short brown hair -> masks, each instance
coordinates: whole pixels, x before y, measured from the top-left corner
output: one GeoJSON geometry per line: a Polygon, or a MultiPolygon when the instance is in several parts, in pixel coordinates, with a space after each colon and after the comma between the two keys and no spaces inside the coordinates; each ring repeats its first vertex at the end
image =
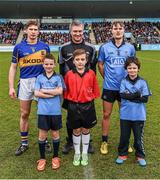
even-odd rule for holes
{"type": "Polygon", "coordinates": [[[38,27],[38,29],[40,29],[40,25],[38,21],[36,20],[31,20],[27,22],[25,26],[25,28],[26,30],[29,26],[34,25],[38,27]]]}
{"type": "Polygon", "coordinates": [[[125,26],[123,21],[113,21],[111,27],[112,28],[114,27],[112,26],[117,26],[118,24],[122,27],[124,28],[125,26]]]}
{"type": "Polygon", "coordinates": [[[73,59],[77,56],[79,55],[86,54],[86,58],[87,58],[87,54],[85,50],[83,49],[76,49],[73,53],[73,59]]]}
{"type": "Polygon", "coordinates": [[[43,58],[45,59],[49,59],[54,60],[54,63],[56,63],[56,60],[54,56],[52,55],[54,54],[46,53],[45,57],[43,58]]]}
{"type": "Polygon", "coordinates": [[[138,58],[134,57],[128,57],[125,63],[124,67],[126,70],[128,66],[132,63],[133,63],[137,65],[138,69],[140,69],[141,65],[141,64],[138,58]]]}
{"type": "Polygon", "coordinates": [[[69,31],[71,31],[73,26],[82,26],[84,30],[84,24],[78,20],[76,19],[74,20],[73,20],[71,24],[69,26],[69,31]]]}

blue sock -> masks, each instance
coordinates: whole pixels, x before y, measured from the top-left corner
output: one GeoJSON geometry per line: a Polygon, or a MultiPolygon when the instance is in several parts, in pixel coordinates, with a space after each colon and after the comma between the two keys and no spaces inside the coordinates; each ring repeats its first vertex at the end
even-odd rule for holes
{"type": "Polygon", "coordinates": [[[58,153],[59,149],[60,139],[53,139],[52,143],[53,141],[53,158],[56,157],[58,157],[58,153]]]}
{"type": "Polygon", "coordinates": [[[102,141],[104,142],[108,142],[108,136],[102,136],[102,141]]]}
{"type": "Polygon", "coordinates": [[[22,145],[26,145],[27,147],[28,143],[28,132],[20,132],[21,136],[21,143],[22,145]]]}
{"type": "Polygon", "coordinates": [[[45,159],[45,144],[46,144],[45,140],[43,141],[38,140],[40,141],[38,141],[39,145],[39,149],[40,155],[40,159],[45,159]]]}

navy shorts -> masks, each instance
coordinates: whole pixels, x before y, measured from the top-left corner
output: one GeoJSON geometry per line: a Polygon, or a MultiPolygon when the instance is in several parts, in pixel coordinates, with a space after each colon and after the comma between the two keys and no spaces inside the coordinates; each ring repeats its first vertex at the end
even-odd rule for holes
{"type": "Polygon", "coordinates": [[[121,99],[119,91],[114,90],[110,90],[104,89],[103,90],[101,98],[105,101],[112,103],[113,103],[117,100],[119,102],[121,102],[121,99]]]}
{"type": "Polygon", "coordinates": [[[52,130],[58,130],[62,128],[62,116],[60,115],[38,115],[38,128],[43,130],[47,130],[47,131],[51,129],[52,130]]]}
{"type": "Polygon", "coordinates": [[[69,101],[68,104],[68,110],[67,123],[69,128],[73,129],[77,129],[82,127],[88,129],[89,129],[96,125],[97,121],[96,113],[95,108],[94,101],[85,103],[77,103],[69,101]]]}

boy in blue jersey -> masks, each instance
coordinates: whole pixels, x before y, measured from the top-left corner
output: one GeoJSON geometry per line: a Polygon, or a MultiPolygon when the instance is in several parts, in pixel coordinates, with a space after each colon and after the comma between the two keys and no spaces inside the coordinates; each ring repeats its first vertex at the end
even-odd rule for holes
{"type": "Polygon", "coordinates": [[[52,165],[52,169],[58,169],[60,166],[60,159],[58,156],[59,147],[60,141],[59,130],[62,126],[61,107],[61,99],[60,95],[61,95],[63,91],[62,84],[63,84],[62,79],[59,75],[55,73],[53,69],[55,66],[55,59],[53,55],[51,54],[47,54],[44,60],[44,64],[43,65],[45,72],[37,77],[35,85],[35,96],[38,97],[38,108],[37,112],[38,116],[39,140],[39,144],[40,160],[38,160],[37,170],[42,172],[45,168],[46,163],[45,154],[45,147],[47,135],[48,132],[51,128],[51,133],[53,141],[53,152],[52,165]]]}
{"type": "Polygon", "coordinates": [[[134,46],[124,41],[124,23],[120,21],[114,21],[112,25],[112,32],[113,38],[107,42],[102,45],[99,51],[98,64],[99,70],[101,75],[104,79],[103,86],[103,91],[102,95],[103,103],[103,110],[102,131],[102,143],[100,149],[101,154],[107,154],[108,152],[108,138],[110,122],[110,117],[111,115],[114,102],[117,100],[120,106],[120,97],[119,93],[120,85],[121,80],[126,76],[126,73],[124,68],[124,64],[126,60],[127,57],[131,57],[135,56],[135,51],[134,46]]]}
{"type": "Polygon", "coordinates": [[[16,45],[13,51],[12,61],[9,72],[9,96],[13,99],[17,98],[16,93],[14,86],[14,83],[16,75],[17,68],[19,65],[20,71],[20,77],[18,89],[18,98],[20,101],[20,129],[21,141],[20,145],[15,152],[16,157],[17,156],[23,154],[28,148],[28,137],[29,125],[28,121],[31,108],[31,104],[34,94],[34,87],[35,81],[37,76],[43,72],[43,65],[42,67],[44,57],[46,53],[46,52],[50,52],[49,46],[46,44],[40,41],[38,41],[39,27],[39,23],[38,22],[34,20],[30,20],[26,25],[25,32],[27,35],[27,39],[16,45]]]}
{"type": "Polygon", "coordinates": [[[146,119],[146,110],[145,103],[147,103],[148,99],[148,98],[151,94],[146,81],[139,76],[138,77],[138,72],[140,68],[140,63],[138,59],[133,57],[129,57],[126,61],[124,66],[128,73],[127,77],[122,80],[120,88],[121,103],[120,112],[120,128],[121,130],[119,147],[118,148],[118,153],[119,155],[117,159],[116,158],[116,163],[121,164],[127,159],[128,152],[129,138],[130,140],[131,131],[132,129],[134,136],[134,145],[136,158],[139,165],[144,166],[146,165],[145,156],[144,146],[143,142],[144,130],[144,123],[146,119]]]}

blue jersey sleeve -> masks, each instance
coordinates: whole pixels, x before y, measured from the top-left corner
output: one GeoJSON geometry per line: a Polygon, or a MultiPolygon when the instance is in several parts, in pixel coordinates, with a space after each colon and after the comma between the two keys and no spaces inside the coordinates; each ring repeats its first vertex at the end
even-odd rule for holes
{"type": "Polygon", "coordinates": [[[66,87],[63,77],[60,75],[59,74],[60,80],[58,86],[62,87],[64,91],[66,88],[66,87]]]}
{"type": "Polygon", "coordinates": [[[125,93],[126,91],[125,85],[125,81],[124,78],[121,82],[120,89],[120,93],[125,93]]]}
{"type": "Polygon", "coordinates": [[[103,62],[105,60],[105,56],[104,47],[103,44],[100,48],[98,56],[98,60],[99,62],[103,62]]]}
{"type": "Polygon", "coordinates": [[[40,76],[38,76],[35,83],[35,90],[40,90],[41,88],[40,80],[40,76]]]}
{"type": "Polygon", "coordinates": [[[48,45],[46,43],[46,52],[49,53],[50,53],[50,49],[48,45]]]}
{"type": "Polygon", "coordinates": [[[12,63],[18,63],[18,46],[15,46],[13,50],[12,59],[12,63]]]}
{"type": "Polygon", "coordinates": [[[136,52],[134,46],[132,45],[131,53],[131,57],[135,57],[136,56],[136,52]]]}
{"type": "Polygon", "coordinates": [[[146,81],[144,79],[143,84],[143,88],[141,93],[143,93],[140,95],[145,96],[150,96],[151,94],[151,92],[146,81]]]}

